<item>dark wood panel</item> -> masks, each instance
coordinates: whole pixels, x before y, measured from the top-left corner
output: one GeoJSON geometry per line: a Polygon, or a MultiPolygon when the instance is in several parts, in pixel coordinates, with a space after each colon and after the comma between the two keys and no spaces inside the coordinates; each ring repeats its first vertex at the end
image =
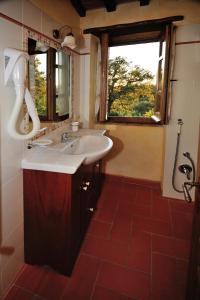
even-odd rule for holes
{"type": "Polygon", "coordinates": [[[106,120],[107,110],[107,90],[108,86],[107,85],[108,67],[108,51],[109,37],[107,33],[103,33],[101,36],[101,68],[100,81],[101,85],[100,90],[100,98],[101,102],[99,116],[99,120],[100,122],[104,122],[106,120]]]}
{"type": "Polygon", "coordinates": [[[140,0],[140,6],[144,6],[149,5],[150,1],[151,0],[140,0]]]}
{"type": "Polygon", "coordinates": [[[83,5],[82,1],[80,0],[70,0],[73,6],[79,15],[81,17],[85,17],[86,15],[86,10],[84,6],[83,5]]]}
{"type": "Polygon", "coordinates": [[[116,10],[117,2],[114,0],[103,0],[103,2],[105,6],[107,11],[110,12],[115,11],[116,10]]]}
{"type": "Polygon", "coordinates": [[[140,43],[146,43],[154,41],[160,41],[161,39],[162,32],[160,30],[158,31],[153,31],[138,33],[130,33],[125,35],[111,36],[109,38],[109,47],[122,45],[127,45],[135,43],[139,44],[140,43]]]}
{"type": "Polygon", "coordinates": [[[24,229],[25,251],[25,263],[41,265],[48,265],[60,273],[66,275],[71,275],[72,270],[79,251],[80,246],[92,217],[96,204],[97,199],[100,193],[100,164],[92,164],[85,166],[81,166],[77,172],[73,175],[52,172],[29,170],[24,170],[24,229]]]}
{"type": "Polygon", "coordinates": [[[150,1],[151,0],[71,0],[71,2],[73,6],[81,18],[85,16],[87,11],[89,10],[101,8],[104,8],[108,11],[106,12],[111,12],[116,10],[118,5],[121,4],[139,1],[140,2],[140,6],[149,5],[150,1]]]}
{"type": "MultiPolygon", "coordinates": [[[[200,266],[200,186],[196,186],[195,197],[195,202],[193,220],[192,234],[190,255],[188,272],[187,285],[186,300],[199,300],[200,298],[200,278],[199,274],[200,266]]],[[[197,182],[200,183],[200,134],[199,136],[198,158],[197,171],[197,182]]]]}
{"type": "Polygon", "coordinates": [[[198,270],[200,266],[199,256],[200,254],[200,189],[199,187],[196,191],[194,212],[193,221],[193,228],[192,235],[191,248],[189,264],[188,276],[188,280],[187,291],[186,300],[191,300],[191,299],[195,300],[199,300],[200,298],[200,286],[198,270]]]}
{"type": "Polygon", "coordinates": [[[180,21],[184,19],[184,16],[178,15],[177,16],[173,16],[160,19],[148,20],[137,22],[124,24],[120,24],[103,27],[98,27],[85,29],[83,33],[90,33],[100,37],[102,33],[106,32],[111,36],[116,36],[134,33],[143,32],[147,31],[146,32],[158,30],[162,29],[162,25],[164,29],[165,25],[166,27],[166,24],[170,24],[171,22],[180,21]]]}
{"type": "Polygon", "coordinates": [[[24,229],[25,247],[25,262],[33,264],[46,264],[51,266],[60,272],[66,274],[65,270],[70,268],[71,262],[66,259],[62,260],[64,252],[65,254],[65,258],[70,246],[70,206],[71,184],[70,176],[66,176],[66,174],[28,170],[24,170],[24,221],[25,225],[24,229]]]}

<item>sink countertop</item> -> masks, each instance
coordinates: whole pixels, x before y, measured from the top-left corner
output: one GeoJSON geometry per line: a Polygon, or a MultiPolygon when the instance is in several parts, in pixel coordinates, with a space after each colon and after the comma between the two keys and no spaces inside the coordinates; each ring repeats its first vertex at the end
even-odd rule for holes
{"type": "MultiPolygon", "coordinates": [[[[26,169],[46,171],[63,173],[70,174],[74,174],[86,158],[84,154],[76,155],[69,155],[62,153],[62,151],[52,151],[52,145],[43,147],[35,146],[31,149],[27,149],[21,162],[21,168],[26,169]]],[[[52,132],[39,139],[52,139],[54,142],[60,140],[61,132],[68,132],[73,137],[80,137],[86,135],[104,135],[107,130],[85,129],[80,129],[76,132],[72,132],[67,128],[62,128],[62,131],[59,127],[59,129],[52,132]]]]}
{"type": "Polygon", "coordinates": [[[68,155],[64,154],[61,152],[49,150],[47,147],[37,147],[37,149],[30,149],[26,156],[22,159],[21,164],[22,169],[28,169],[46,171],[64,173],[70,174],[74,174],[78,168],[79,168],[83,161],[84,161],[85,157],[84,155],[68,155]]]}

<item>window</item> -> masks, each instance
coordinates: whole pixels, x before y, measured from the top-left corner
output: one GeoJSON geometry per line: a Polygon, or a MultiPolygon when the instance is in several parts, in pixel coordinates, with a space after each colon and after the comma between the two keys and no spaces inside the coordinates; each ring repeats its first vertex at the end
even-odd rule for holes
{"type": "Polygon", "coordinates": [[[30,91],[35,101],[36,106],[40,120],[45,121],[58,121],[63,120],[69,117],[70,95],[70,56],[61,51],[42,45],[37,46],[37,42],[29,38],[28,43],[30,59],[29,60],[29,85],[30,91]]]}
{"type": "Polygon", "coordinates": [[[156,123],[163,124],[167,123],[168,115],[167,116],[168,96],[169,64],[172,24],[155,24],[151,22],[151,26],[147,26],[148,24],[138,26],[127,29],[125,25],[121,29],[120,24],[117,29],[104,30],[101,34],[101,48],[102,58],[101,83],[102,81],[101,92],[100,121],[104,121],[132,123],[147,123],[152,124],[156,123]]]}
{"type": "Polygon", "coordinates": [[[112,119],[112,117],[145,118],[149,118],[155,114],[156,104],[156,79],[158,64],[160,42],[150,42],[148,43],[144,43],[120,46],[114,46],[109,48],[108,71],[108,118],[112,119]]]}
{"type": "Polygon", "coordinates": [[[47,53],[42,53],[38,54],[35,54],[30,56],[29,65],[29,86],[31,94],[34,95],[35,103],[38,113],[39,117],[43,120],[48,119],[47,102],[47,53]]]}
{"type": "Polygon", "coordinates": [[[68,116],[69,114],[69,101],[65,101],[70,98],[70,56],[65,54],[61,51],[57,51],[55,55],[55,90],[56,106],[55,104],[56,110],[56,115],[57,117],[68,116]]]}

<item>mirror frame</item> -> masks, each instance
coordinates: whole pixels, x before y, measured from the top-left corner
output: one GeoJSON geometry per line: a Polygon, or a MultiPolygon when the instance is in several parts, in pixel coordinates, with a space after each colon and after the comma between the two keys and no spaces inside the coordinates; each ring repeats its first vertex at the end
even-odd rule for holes
{"type": "MultiPolygon", "coordinates": [[[[35,32],[30,30],[25,29],[24,32],[24,40],[23,38],[24,47],[23,47],[26,52],[28,52],[28,39],[30,39],[41,42],[50,47],[49,51],[51,55],[48,55],[48,62],[50,66],[51,70],[50,69],[51,75],[52,76],[47,76],[47,86],[48,86],[52,87],[50,89],[47,87],[47,117],[45,117],[39,116],[41,122],[58,122],[70,119],[72,114],[72,89],[73,91],[72,84],[73,80],[72,79],[73,74],[72,73],[73,67],[72,65],[73,61],[73,57],[72,53],[68,50],[66,49],[62,49],[63,54],[64,53],[70,56],[70,76],[69,80],[70,84],[69,103],[69,113],[62,116],[58,116],[56,113],[56,105],[55,88],[55,84],[49,83],[55,78],[55,57],[56,51],[57,51],[61,50],[60,44],[52,39],[49,38],[44,35],[35,32]]],[[[55,79],[54,82],[55,83],[55,79]]]]}

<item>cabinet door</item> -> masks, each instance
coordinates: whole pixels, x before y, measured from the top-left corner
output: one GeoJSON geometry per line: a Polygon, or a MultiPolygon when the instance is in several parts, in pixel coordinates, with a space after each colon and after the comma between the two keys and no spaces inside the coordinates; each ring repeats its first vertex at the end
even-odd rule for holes
{"type": "Polygon", "coordinates": [[[92,178],[93,186],[93,202],[92,204],[94,208],[96,208],[96,204],[100,195],[101,191],[102,184],[102,180],[101,161],[97,161],[93,166],[93,174],[92,178]]]}
{"type": "Polygon", "coordinates": [[[73,174],[72,183],[72,201],[71,212],[72,232],[71,237],[74,250],[74,254],[75,252],[76,254],[80,247],[81,243],[83,239],[83,229],[82,222],[83,224],[82,218],[84,207],[83,209],[84,198],[83,200],[82,190],[84,178],[84,168],[80,167],[77,172],[73,174]]]}
{"type": "Polygon", "coordinates": [[[83,166],[83,174],[81,188],[81,195],[80,193],[81,198],[82,216],[81,214],[82,226],[82,235],[84,236],[90,222],[91,218],[93,214],[93,206],[91,206],[93,194],[93,164],[91,164],[89,165],[83,166]]]}
{"type": "Polygon", "coordinates": [[[48,265],[63,274],[68,274],[72,264],[71,257],[71,205],[71,176],[66,174],[31,170],[24,170],[24,227],[25,249],[25,262],[32,264],[48,265]]]}
{"type": "Polygon", "coordinates": [[[73,189],[77,191],[77,196],[72,198],[74,199],[77,198],[80,206],[81,212],[81,231],[79,235],[83,239],[84,236],[96,207],[96,202],[100,193],[100,165],[99,163],[95,164],[85,165],[81,166],[76,174],[73,178],[73,185],[75,181],[76,183],[73,189]]]}
{"type": "Polygon", "coordinates": [[[25,262],[30,264],[49,265],[60,273],[66,275],[70,275],[75,261],[78,254],[81,243],[84,237],[95,208],[97,197],[99,193],[99,166],[92,164],[85,166],[81,166],[76,173],[72,175],[59,173],[31,170],[24,170],[24,226],[25,248],[25,262]]]}
{"type": "Polygon", "coordinates": [[[85,234],[85,233],[89,225],[89,224],[94,212],[93,201],[92,185],[90,184],[88,187],[84,182],[83,189],[81,195],[82,211],[82,232],[84,236],[85,234]],[[85,188],[87,189],[84,190],[84,188],[85,188]]]}

